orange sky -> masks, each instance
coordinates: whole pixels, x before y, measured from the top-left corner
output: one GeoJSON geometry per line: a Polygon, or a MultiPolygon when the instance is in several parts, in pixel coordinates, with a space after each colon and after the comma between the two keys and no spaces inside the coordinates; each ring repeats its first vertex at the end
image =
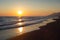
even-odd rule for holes
{"type": "Polygon", "coordinates": [[[58,0],[0,0],[0,16],[20,16],[18,14],[18,10],[21,10],[23,12],[22,16],[44,16],[49,15],[56,12],[60,12],[60,1],[58,0]]]}
{"type": "MultiPolygon", "coordinates": [[[[29,11],[24,10],[26,11],[22,10],[21,9],[22,13],[23,11],[22,16],[44,16],[52,14],[53,13],[58,11],[49,10],[45,10],[35,11],[31,11],[27,10],[29,11]]],[[[19,16],[18,11],[19,10],[12,10],[14,11],[9,11],[1,13],[0,12],[0,16],[19,16]]]]}

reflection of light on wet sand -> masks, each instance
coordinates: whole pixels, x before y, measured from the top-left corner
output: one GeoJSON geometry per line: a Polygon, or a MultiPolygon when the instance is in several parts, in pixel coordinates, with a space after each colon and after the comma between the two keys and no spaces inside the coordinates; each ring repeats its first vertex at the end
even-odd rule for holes
{"type": "Polygon", "coordinates": [[[23,27],[21,27],[19,28],[18,29],[21,34],[23,31],[23,27]]]}

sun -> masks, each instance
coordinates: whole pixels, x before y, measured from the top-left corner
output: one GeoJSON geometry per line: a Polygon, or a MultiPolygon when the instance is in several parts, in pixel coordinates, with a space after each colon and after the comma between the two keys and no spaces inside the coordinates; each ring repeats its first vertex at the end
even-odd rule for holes
{"type": "Polygon", "coordinates": [[[23,13],[20,9],[18,12],[19,16],[20,15],[23,13]]]}

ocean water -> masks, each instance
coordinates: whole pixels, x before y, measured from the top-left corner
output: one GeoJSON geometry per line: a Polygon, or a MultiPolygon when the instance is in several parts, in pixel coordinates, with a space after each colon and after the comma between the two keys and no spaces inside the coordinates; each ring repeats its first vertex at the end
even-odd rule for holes
{"type": "Polygon", "coordinates": [[[42,25],[46,25],[48,22],[55,21],[53,20],[49,20],[51,21],[46,22],[45,19],[47,18],[43,17],[21,17],[23,18],[17,17],[0,17],[0,40],[5,40],[9,38],[14,37],[19,35],[23,35],[25,33],[29,32],[40,29],[39,27],[42,25]],[[44,21],[44,22],[43,23],[43,21],[44,21]]]}
{"type": "Polygon", "coordinates": [[[34,24],[34,23],[38,23],[40,20],[43,20],[43,17],[22,17],[21,19],[20,17],[0,17],[0,30],[4,30],[4,29],[11,29],[11,28],[15,28],[15,27],[17,28],[17,27],[21,27],[21,26],[28,26],[28,25],[34,24]],[[18,26],[16,27],[16,26],[18,26]]]}

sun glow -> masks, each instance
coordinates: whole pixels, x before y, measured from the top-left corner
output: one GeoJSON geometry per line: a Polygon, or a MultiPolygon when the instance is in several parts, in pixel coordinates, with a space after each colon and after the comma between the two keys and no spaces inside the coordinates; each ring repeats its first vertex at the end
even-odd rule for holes
{"type": "Polygon", "coordinates": [[[20,16],[23,12],[19,10],[18,13],[20,16]]]}

